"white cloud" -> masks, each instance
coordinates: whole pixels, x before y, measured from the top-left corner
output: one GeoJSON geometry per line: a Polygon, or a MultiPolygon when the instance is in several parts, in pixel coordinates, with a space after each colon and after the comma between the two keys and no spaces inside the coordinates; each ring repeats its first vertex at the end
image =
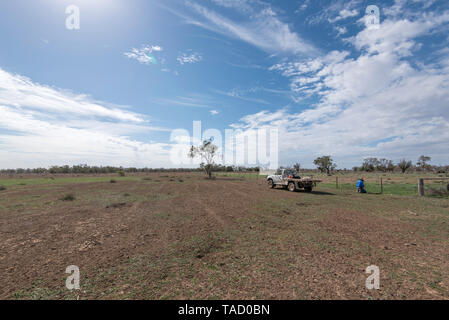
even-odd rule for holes
{"type": "Polygon", "coordinates": [[[129,111],[114,107],[112,108],[106,107],[103,102],[98,102],[85,95],[77,94],[68,91],[50,87],[33,82],[29,78],[18,75],[14,75],[0,69],[0,105],[9,105],[17,108],[29,108],[36,111],[50,111],[53,115],[60,114],[70,114],[78,116],[90,116],[103,117],[123,121],[144,122],[144,116],[129,111]]]}
{"type": "Polygon", "coordinates": [[[210,114],[212,115],[216,115],[219,114],[219,111],[215,110],[210,110],[210,114]]]}
{"type": "Polygon", "coordinates": [[[196,63],[202,61],[203,58],[202,57],[199,53],[194,52],[189,54],[188,53],[184,53],[180,54],[177,58],[177,61],[182,65],[187,64],[191,64],[196,63]]]}
{"type": "Polygon", "coordinates": [[[352,40],[357,49],[366,49],[369,53],[384,52],[394,52],[402,56],[412,55],[410,54],[416,43],[413,39],[419,36],[425,36],[431,31],[440,26],[449,22],[449,12],[444,12],[439,15],[431,14],[425,14],[419,19],[412,21],[407,19],[393,20],[386,20],[382,23],[380,25],[379,29],[365,29],[362,31],[352,40]]]}
{"type": "Polygon", "coordinates": [[[305,0],[299,7],[295,12],[295,13],[299,13],[307,9],[310,3],[310,0],[305,0]]]}
{"type": "Polygon", "coordinates": [[[76,94],[63,90],[39,84],[25,77],[18,75],[14,75],[0,69],[0,168],[30,167],[85,163],[93,165],[152,166],[167,166],[169,144],[159,143],[146,143],[132,139],[128,135],[149,133],[153,131],[167,131],[168,129],[151,126],[144,116],[121,108],[108,106],[108,104],[94,101],[85,95],[76,94]]]}
{"type": "Polygon", "coordinates": [[[332,19],[329,19],[329,22],[333,23],[338,21],[346,19],[350,17],[354,17],[358,15],[359,15],[359,11],[356,9],[350,10],[346,8],[341,10],[340,11],[338,15],[338,16],[332,19]]]}
{"type": "MultiPolygon", "coordinates": [[[[269,52],[284,52],[308,54],[316,53],[318,51],[313,46],[305,41],[296,33],[292,31],[288,24],[282,22],[272,8],[268,5],[264,5],[263,8],[253,13],[247,17],[246,21],[239,23],[224,17],[211,10],[191,1],[185,2],[204,20],[200,21],[189,18],[184,21],[212,31],[216,32],[242,40],[262,49],[269,52]]],[[[226,4],[231,3],[226,0],[226,4]]],[[[221,1],[224,6],[225,2],[221,1]]],[[[253,6],[250,10],[254,10],[253,6]]]]}
{"type": "Polygon", "coordinates": [[[317,24],[325,22],[332,23],[362,14],[359,10],[364,10],[367,5],[364,1],[360,0],[333,0],[335,1],[330,1],[323,7],[321,11],[312,14],[307,17],[307,22],[310,24],[317,24]]]}
{"type": "Polygon", "coordinates": [[[338,27],[335,28],[338,34],[338,35],[342,35],[346,33],[347,32],[347,28],[343,26],[343,27],[336,26],[338,27]]]}
{"type": "Polygon", "coordinates": [[[334,51],[323,57],[303,61],[282,63],[272,66],[271,70],[279,72],[290,79],[292,92],[299,98],[314,95],[319,98],[319,102],[311,108],[300,111],[291,111],[284,109],[274,112],[261,112],[244,117],[234,126],[246,129],[261,127],[277,127],[281,131],[280,138],[281,155],[285,155],[284,161],[300,160],[310,166],[314,157],[325,154],[332,154],[342,167],[357,165],[367,156],[390,157],[395,160],[404,157],[414,160],[422,153],[431,155],[435,161],[447,162],[449,146],[449,53],[445,50],[440,50],[432,63],[428,65],[421,63],[413,64],[409,61],[420,47],[416,45],[416,37],[426,36],[430,32],[438,32],[441,25],[449,23],[449,17],[447,13],[436,15],[428,14],[415,21],[403,20],[385,20],[379,30],[363,30],[351,41],[359,53],[358,57],[351,57],[348,52],[334,51]]]}
{"type": "Polygon", "coordinates": [[[304,98],[314,94],[319,93],[324,86],[321,73],[318,72],[321,70],[326,70],[331,67],[344,60],[350,53],[346,51],[333,51],[323,57],[320,57],[299,62],[289,62],[277,64],[271,67],[269,70],[281,72],[286,77],[291,78],[290,88],[293,93],[302,95],[304,98]]]}
{"type": "Polygon", "coordinates": [[[402,16],[407,18],[418,17],[422,14],[422,11],[432,6],[438,0],[395,0],[393,5],[390,7],[382,7],[382,14],[387,16],[392,17],[402,16]],[[422,10],[416,9],[416,5],[419,5],[420,3],[422,10]]]}
{"type": "MultiPolygon", "coordinates": [[[[2,147],[0,151],[0,168],[31,167],[85,163],[93,165],[139,166],[158,166],[164,164],[168,155],[166,144],[152,144],[139,142],[126,137],[101,131],[97,128],[76,128],[68,126],[62,122],[56,123],[38,119],[32,113],[20,111],[0,105],[2,116],[0,123],[1,127],[18,134],[0,133],[0,143],[2,147]]],[[[114,126],[113,122],[110,126],[114,126]]]]}
{"type": "Polygon", "coordinates": [[[157,64],[157,60],[156,59],[152,54],[153,52],[157,52],[162,51],[161,47],[156,45],[148,46],[150,45],[145,45],[140,48],[141,49],[134,48],[129,52],[125,52],[124,55],[129,58],[137,60],[140,63],[148,65],[151,64],[157,64]]]}

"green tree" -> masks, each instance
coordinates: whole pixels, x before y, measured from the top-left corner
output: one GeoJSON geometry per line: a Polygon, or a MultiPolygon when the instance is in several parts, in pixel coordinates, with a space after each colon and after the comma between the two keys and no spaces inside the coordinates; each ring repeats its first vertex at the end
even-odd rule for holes
{"type": "Polygon", "coordinates": [[[375,171],[378,167],[380,163],[378,159],[376,158],[366,158],[363,163],[361,167],[361,170],[364,171],[371,172],[375,171]]]}
{"type": "Polygon", "coordinates": [[[201,161],[200,167],[203,169],[210,179],[212,178],[212,170],[214,163],[214,159],[217,154],[218,147],[212,143],[211,139],[207,140],[204,140],[201,146],[197,147],[191,146],[188,155],[191,158],[200,157],[202,162],[201,161]]]}
{"type": "Polygon", "coordinates": [[[392,171],[393,171],[395,166],[394,165],[392,160],[387,160],[389,159],[381,158],[383,159],[379,159],[378,162],[376,169],[383,172],[392,171]]]}
{"type": "Polygon", "coordinates": [[[430,166],[426,163],[430,161],[431,161],[431,157],[423,155],[421,155],[418,160],[417,165],[418,166],[423,170],[427,169],[430,166]]]}
{"type": "Polygon", "coordinates": [[[319,157],[313,161],[315,162],[314,163],[321,172],[325,172],[328,174],[336,168],[337,166],[334,162],[331,156],[321,156],[323,157],[319,157]]]}
{"type": "Polygon", "coordinates": [[[402,173],[405,173],[408,169],[412,167],[412,161],[408,161],[404,159],[402,159],[398,164],[397,166],[401,169],[402,173]]]}

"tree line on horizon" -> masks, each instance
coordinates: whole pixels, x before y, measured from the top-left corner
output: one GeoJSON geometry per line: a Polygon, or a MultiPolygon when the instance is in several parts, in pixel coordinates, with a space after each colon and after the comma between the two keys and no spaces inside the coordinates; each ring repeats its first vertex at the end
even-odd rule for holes
{"type": "MultiPolygon", "coordinates": [[[[423,155],[421,155],[415,165],[411,160],[403,159],[396,163],[389,159],[383,158],[374,158],[376,157],[365,158],[361,166],[356,166],[349,170],[345,169],[336,171],[371,172],[377,172],[392,173],[398,171],[405,173],[409,171],[418,172],[449,173],[449,165],[441,166],[430,165],[431,157],[423,155]]],[[[330,155],[318,157],[314,161],[314,163],[320,172],[330,174],[336,170],[337,165],[330,155]]],[[[300,163],[294,163],[293,168],[299,171],[301,167],[300,163]]]]}
{"type": "MultiPolygon", "coordinates": [[[[99,166],[88,166],[86,163],[81,165],[75,165],[71,166],[67,165],[61,166],[52,166],[48,168],[28,168],[6,169],[0,169],[0,174],[96,174],[127,173],[142,173],[165,172],[201,172],[204,170],[201,166],[198,168],[142,168],[131,167],[99,166]]],[[[215,172],[259,172],[259,167],[230,166],[214,165],[212,169],[215,172]]]]}
{"type": "MultiPolygon", "coordinates": [[[[324,173],[330,174],[334,172],[350,171],[355,172],[379,172],[390,173],[398,171],[404,173],[411,171],[418,172],[449,173],[449,165],[443,166],[438,166],[430,165],[431,157],[422,155],[414,165],[412,161],[403,159],[396,164],[391,160],[383,158],[365,158],[361,166],[352,168],[352,170],[344,169],[337,169],[337,165],[331,156],[322,156],[315,159],[314,162],[316,169],[312,169],[302,168],[300,163],[296,163],[291,167],[298,171],[318,171],[324,173]]],[[[204,165],[197,168],[147,168],[104,166],[89,166],[85,164],[71,166],[67,165],[61,166],[52,166],[48,168],[28,168],[6,169],[0,169],[0,174],[91,174],[132,173],[172,172],[200,172],[204,171],[204,165]]],[[[213,164],[210,171],[217,172],[260,172],[261,167],[230,166],[213,164]]],[[[287,168],[282,166],[279,168],[287,168]]]]}

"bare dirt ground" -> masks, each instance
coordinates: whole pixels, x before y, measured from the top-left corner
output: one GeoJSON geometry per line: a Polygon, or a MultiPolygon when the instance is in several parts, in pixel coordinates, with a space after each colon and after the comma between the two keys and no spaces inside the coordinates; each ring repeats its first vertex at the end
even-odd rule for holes
{"type": "Polygon", "coordinates": [[[319,187],[312,193],[297,192],[293,193],[280,189],[269,190],[263,179],[245,179],[237,177],[220,177],[210,182],[199,174],[156,174],[119,178],[114,184],[108,181],[79,183],[81,181],[48,184],[11,186],[0,192],[0,298],[13,299],[419,299],[449,299],[449,199],[427,198],[400,195],[358,194],[353,191],[319,187]],[[66,268],[69,264],[78,266],[81,274],[81,289],[71,292],[65,288],[66,268]],[[380,267],[380,290],[365,289],[366,269],[370,264],[380,267]],[[70,193],[76,197],[74,201],[62,201],[62,197],[70,193]]]}

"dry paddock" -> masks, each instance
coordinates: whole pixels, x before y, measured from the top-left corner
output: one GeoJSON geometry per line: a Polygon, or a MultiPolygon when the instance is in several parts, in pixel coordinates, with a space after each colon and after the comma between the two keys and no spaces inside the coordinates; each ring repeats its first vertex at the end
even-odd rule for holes
{"type": "Polygon", "coordinates": [[[404,299],[449,299],[449,199],[372,194],[362,195],[353,191],[319,187],[312,193],[297,192],[293,193],[280,189],[269,190],[263,180],[221,176],[211,181],[198,174],[162,174],[156,173],[122,178],[112,177],[117,181],[84,181],[80,178],[58,184],[59,177],[47,184],[24,183],[12,186],[0,192],[0,298],[13,299],[404,299]],[[380,268],[380,290],[369,290],[365,287],[366,267],[374,264],[380,268]],[[65,288],[66,268],[75,264],[80,270],[80,290],[70,291],[65,288]],[[74,201],[60,200],[67,194],[74,194],[74,201]]]}

